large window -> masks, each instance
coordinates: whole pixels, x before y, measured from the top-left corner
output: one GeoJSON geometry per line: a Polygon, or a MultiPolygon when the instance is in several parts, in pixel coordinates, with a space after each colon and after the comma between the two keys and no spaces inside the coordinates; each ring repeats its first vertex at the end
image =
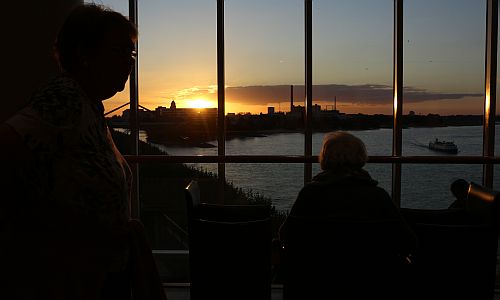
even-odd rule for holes
{"type": "MultiPolygon", "coordinates": [[[[317,156],[324,132],[341,129],[354,133],[366,143],[370,158],[367,169],[402,207],[445,208],[453,201],[449,186],[454,179],[461,178],[499,188],[497,162],[494,123],[495,113],[487,110],[496,103],[496,96],[487,86],[496,86],[496,44],[499,36],[490,35],[492,20],[486,16],[492,0],[432,1],[402,0],[276,0],[270,1],[218,0],[198,0],[144,1],[129,0],[138,16],[139,50],[137,81],[131,80],[131,98],[120,94],[105,103],[108,111],[132,99],[131,110],[112,112],[127,126],[122,131],[140,132],[132,138],[151,144],[138,149],[129,148],[127,157],[133,164],[138,163],[136,213],[151,220],[147,224],[151,228],[173,220],[182,226],[182,188],[192,178],[204,179],[206,188],[217,202],[230,202],[235,196],[231,189],[256,198],[269,200],[279,211],[287,212],[301,187],[319,171],[317,156]],[[458,147],[458,154],[433,151],[428,145],[437,139],[454,142],[458,147]]],[[[158,238],[155,243],[158,249],[179,250],[158,238]]],[[[109,0],[110,7],[121,9],[127,1],[109,0]]],[[[496,19],[499,13],[496,9],[491,15],[496,19]]]]}

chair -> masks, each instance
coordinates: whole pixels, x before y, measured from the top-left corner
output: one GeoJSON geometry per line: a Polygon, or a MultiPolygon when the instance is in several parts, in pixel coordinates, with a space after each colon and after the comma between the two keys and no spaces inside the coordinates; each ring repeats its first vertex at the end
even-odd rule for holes
{"type": "Polygon", "coordinates": [[[400,226],[393,221],[365,222],[355,222],[307,217],[288,216],[287,223],[287,234],[284,240],[283,261],[284,299],[403,299],[399,296],[404,287],[406,275],[410,271],[407,260],[401,255],[400,246],[399,230],[400,226]]]}
{"type": "Polygon", "coordinates": [[[189,258],[190,268],[190,291],[191,299],[271,299],[271,230],[270,207],[265,205],[220,205],[198,202],[200,190],[196,181],[192,181],[185,189],[188,209],[189,258]]]}
{"type": "Polygon", "coordinates": [[[269,218],[271,213],[271,206],[266,204],[224,204],[224,205],[202,202],[200,192],[200,186],[197,180],[192,180],[185,189],[185,194],[186,198],[188,219],[201,218],[216,221],[249,221],[269,218]]]}
{"type": "Polygon", "coordinates": [[[402,208],[401,212],[416,234],[419,241],[419,246],[414,258],[413,288],[411,290],[414,294],[414,299],[493,299],[495,286],[498,239],[498,228],[496,219],[498,202],[498,192],[474,183],[470,183],[468,189],[463,209],[416,209],[402,208]]]}
{"type": "Polygon", "coordinates": [[[400,210],[404,218],[410,226],[412,226],[417,223],[450,225],[451,224],[465,224],[471,222],[467,213],[464,209],[425,209],[405,208],[401,208],[400,210]]]}
{"type": "Polygon", "coordinates": [[[200,197],[200,189],[198,181],[192,179],[185,189],[186,193],[185,194],[187,198],[187,201],[188,213],[192,211],[193,207],[197,207],[200,203],[201,202],[200,197]]]}
{"type": "Polygon", "coordinates": [[[414,268],[413,290],[415,299],[485,299],[492,300],[494,296],[496,270],[497,248],[498,239],[495,228],[486,224],[472,224],[460,225],[415,223],[413,228],[419,240],[419,247],[414,257],[414,268]]]}

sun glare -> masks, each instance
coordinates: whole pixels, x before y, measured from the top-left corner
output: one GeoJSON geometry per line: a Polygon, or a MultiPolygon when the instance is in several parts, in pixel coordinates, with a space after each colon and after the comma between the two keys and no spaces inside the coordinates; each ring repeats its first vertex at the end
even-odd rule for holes
{"type": "Polygon", "coordinates": [[[188,100],[186,101],[187,107],[192,108],[206,108],[215,107],[213,103],[210,101],[202,99],[197,99],[193,100],[188,100]]]}

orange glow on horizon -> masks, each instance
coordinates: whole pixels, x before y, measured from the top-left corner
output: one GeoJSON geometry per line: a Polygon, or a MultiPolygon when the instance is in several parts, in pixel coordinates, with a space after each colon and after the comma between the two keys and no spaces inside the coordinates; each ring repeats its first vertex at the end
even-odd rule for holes
{"type": "MultiPolygon", "coordinates": [[[[444,115],[454,115],[483,114],[484,110],[484,101],[489,99],[489,92],[483,97],[466,97],[463,99],[446,99],[438,101],[405,102],[403,114],[413,111],[417,114],[425,115],[429,113],[444,115]]],[[[148,109],[153,110],[160,106],[169,108],[172,100],[175,100],[177,108],[193,108],[197,109],[208,108],[217,108],[217,98],[212,95],[190,95],[193,97],[171,97],[159,96],[146,93],[139,96],[139,103],[148,109]]],[[[235,97],[227,97],[224,110],[225,114],[234,113],[268,114],[268,107],[274,107],[275,112],[290,112],[290,105],[289,101],[271,100],[259,102],[255,101],[247,104],[244,99],[235,97]]],[[[385,103],[368,104],[362,103],[341,102],[337,103],[337,108],[341,113],[352,114],[360,113],[367,114],[380,114],[391,115],[395,112],[393,106],[399,100],[392,97],[385,103]]],[[[113,110],[118,107],[129,102],[129,93],[128,88],[110,99],[103,102],[106,112],[113,110]]],[[[321,105],[321,109],[331,109],[332,105],[331,101],[326,101],[314,99],[313,104],[321,105]]],[[[106,116],[110,117],[114,115],[121,116],[124,110],[129,109],[128,105],[106,116]]],[[[297,100],[294,104],[304,106],[303,102],[297,100]]],[[[497,108],[497,113],[500,113],[500,104],[497,108]]],[[[488,105],[487,109],[492,109],[488,105]]]]}
{"type": "Polygon", "coordinates": [[[192,100],[184,100],[185,107],[190,108],[210,108],[217,107],[217,105],[211,101],[203,99],[194,99],[192,100]]]}

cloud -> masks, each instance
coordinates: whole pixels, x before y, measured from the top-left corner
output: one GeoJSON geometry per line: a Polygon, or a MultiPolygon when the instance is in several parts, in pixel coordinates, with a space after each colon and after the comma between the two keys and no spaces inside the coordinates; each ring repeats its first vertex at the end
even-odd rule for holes
{"type": "MultiPolygon", "coordinates": [[[[325,84],[326,85],[313,85],[313,99],[316,101],[333,101],[336,96],[338,102],[369,105],[392,103],[392,86],[374,84],[352,85],[325,84]]],[[[250,86],[226,87],[226,100],[232,102],[237,102],[252,105],[264,105],[269,103],[286,102],[290,100],[290,94],[291,90],[290,85],[262,85],[258,86],[250,86]]],[[[405,87],[403,93],[405,103],[413,103],[434,100],[432,101],[460,99],[467,97],[482,97],[483,93],[446,93],[436,92],[410,87],[405,87]]],[[[293,87],[294,101],[300,103],[304,98],[304,85],[297,85],[293,87]]]]}
{"type": "Polygon", "coordinates": [[[189,98],[198,98],[203,97],[207,95],[214,94],[216,94],[217,90],[217,86],[211,85],[212,86],[201,87],[197,86],[180,90],[176,92],[174,98],[184,99],[189,98]]]}

